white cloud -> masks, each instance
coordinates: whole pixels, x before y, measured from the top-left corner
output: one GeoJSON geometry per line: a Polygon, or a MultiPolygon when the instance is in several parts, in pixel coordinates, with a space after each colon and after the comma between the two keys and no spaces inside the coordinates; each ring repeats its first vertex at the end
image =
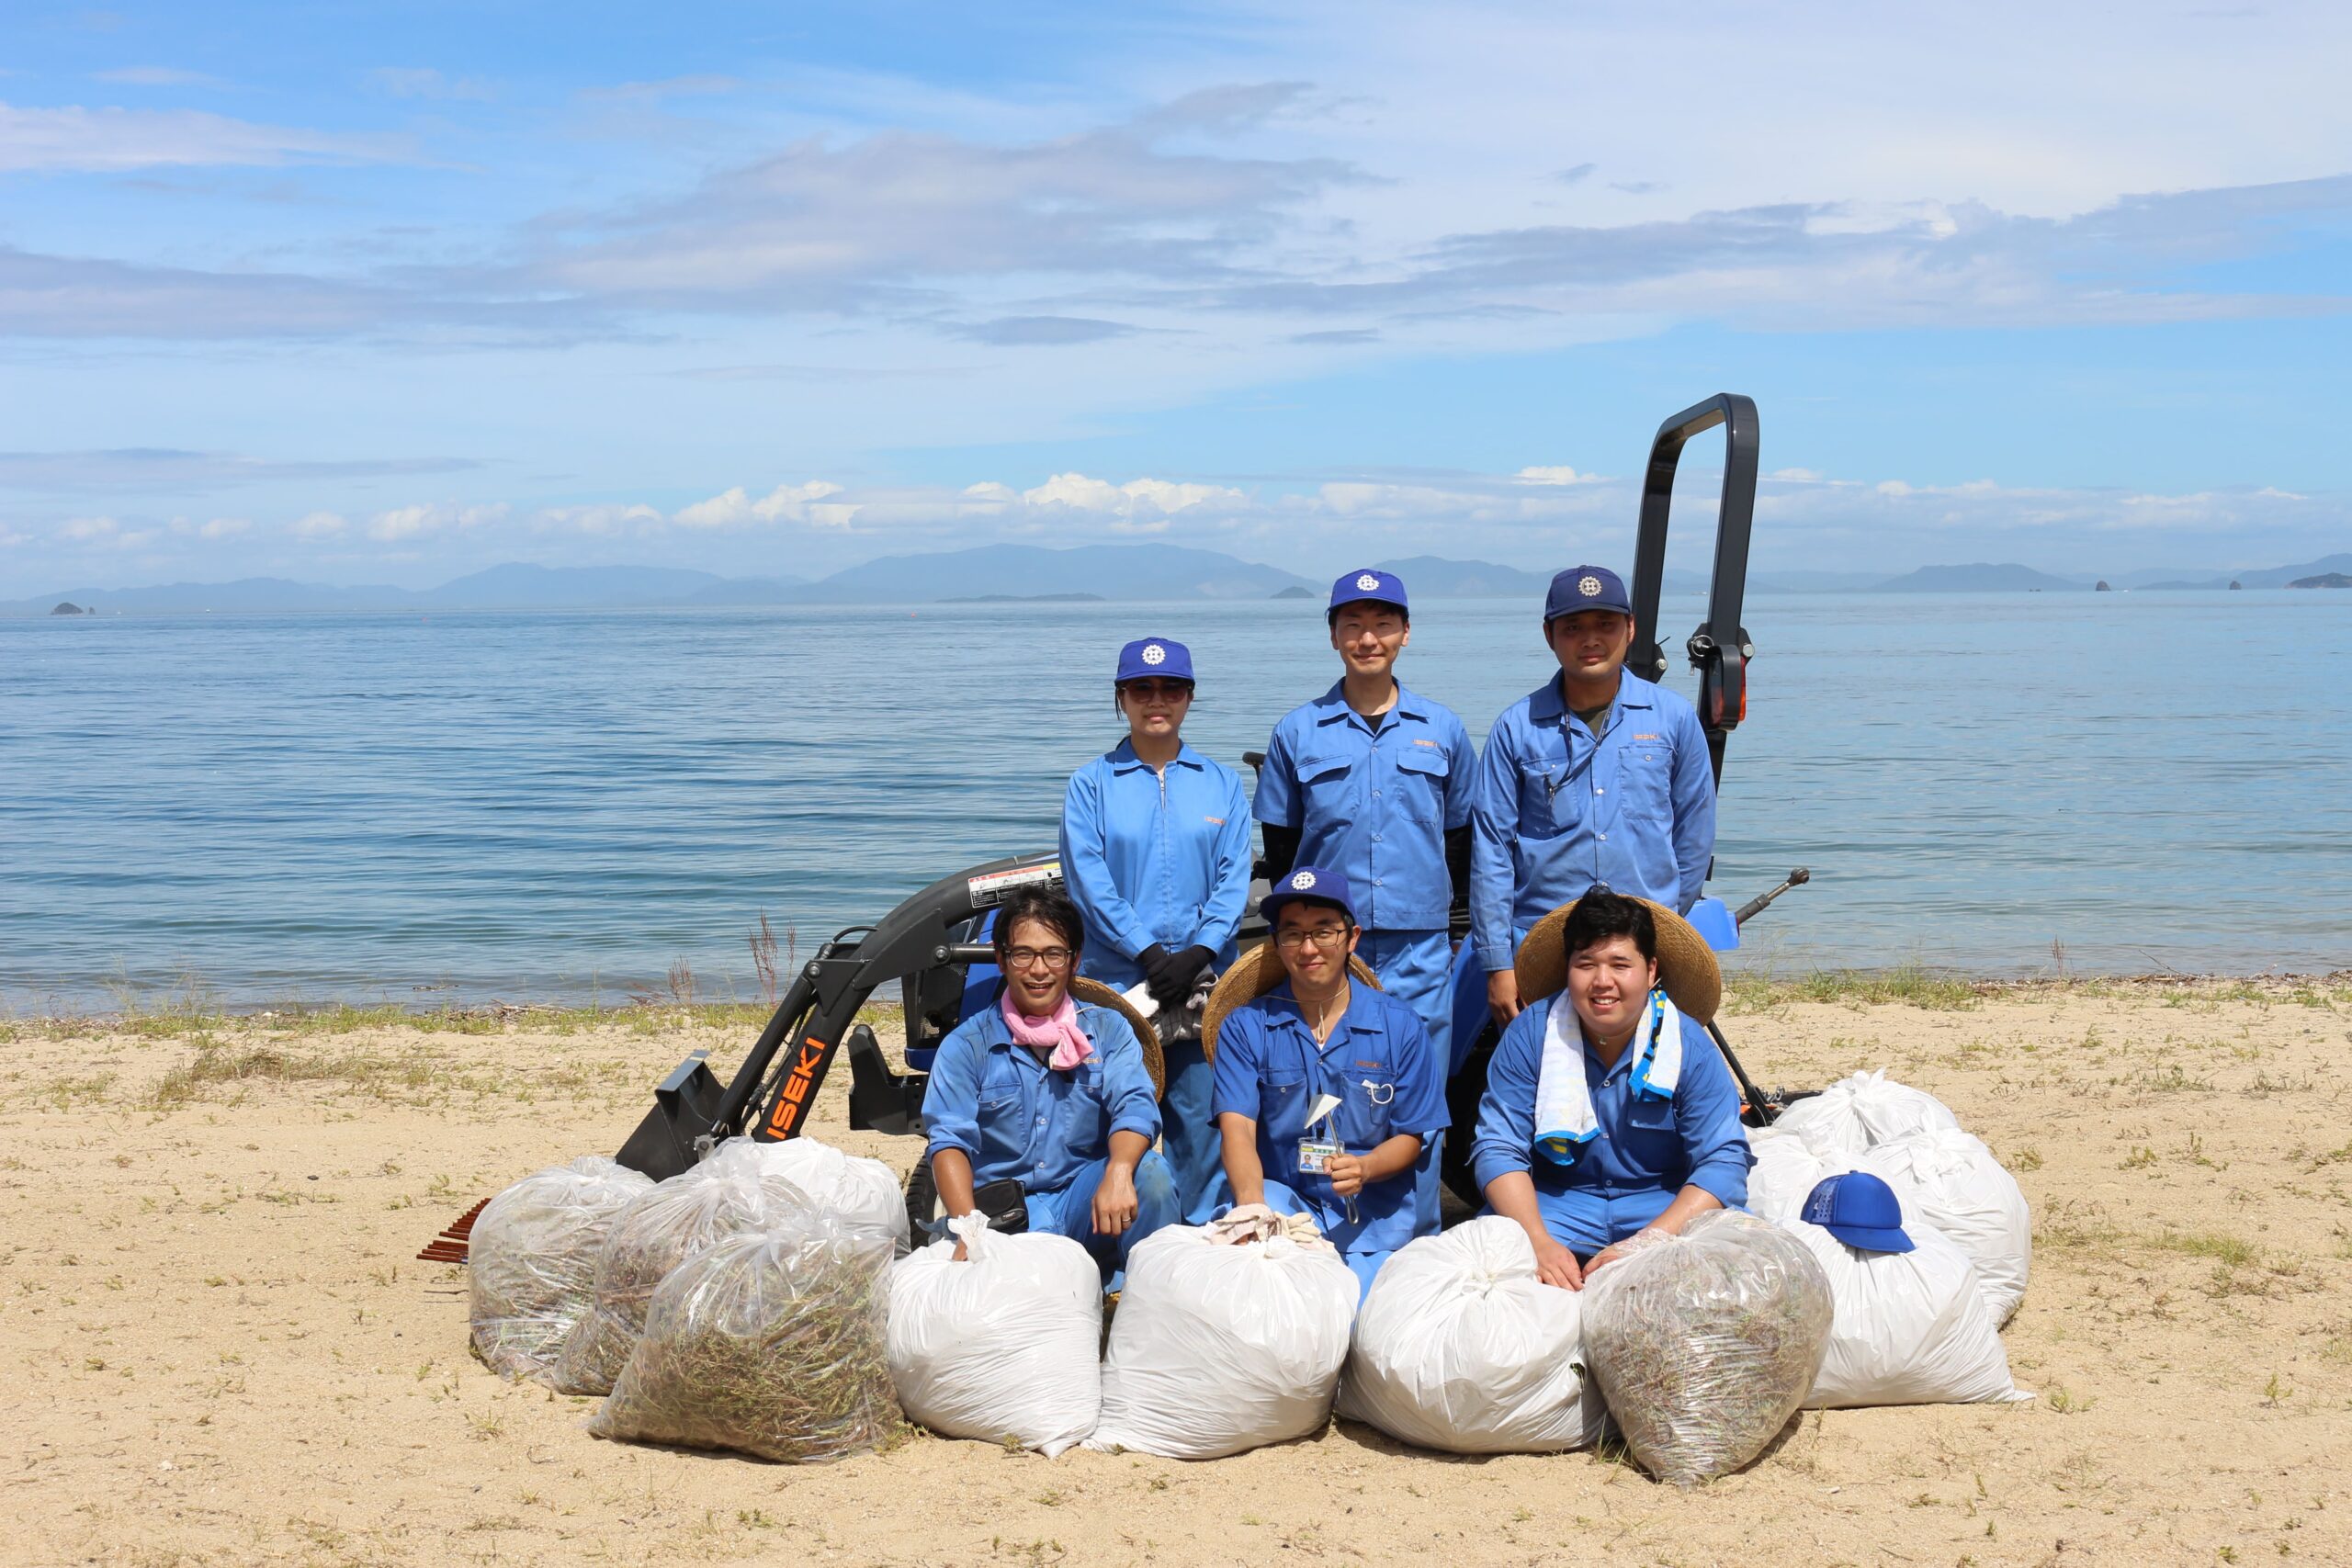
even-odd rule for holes
{"type": "Polygon", "coordinates": [[[1521,483],[1532,485],[1566,486],[1608,482],[1606,476],[1579,471],[1572,467],[1565,465],[1532,466],[1521,468],[1514,477],[1521,483]]]}
{"type": "Polygon", "coordinates": [[[391,140],[262,125],[194,110],[140,110],[83,107],[26,108],[0,103],[0,172],[113,172],[171,165],[264,165],[315,162],[386,162],[406,155],[391,140]]]}
{"type": "Polygon", "coordinates": [[[216,518],[202,524],[197,530],[198,536],[204,539],[212,540],[237,536],[250,531],[252,525],[249,520],[238,518],[216,518]]]}
{"type": "Polygon", "coordinates": [[[755,502],[741,486],[679,510],[671,520],[680,526],[696,529],[719,529],[783,523],[815,523],[826,526],[844,525],[855,509],[815,504],[841,491],[841,486],[819,479],[797,486],[781,484],[755,502]]]}
{"type": "Polygon", "coordinates": [[[1074,472],[1054,475],[1041,485],[1021,493],[1021,500],[1031,508],[1064,508],[1141,523],[1160,522],[1193,508],[1213,505],[1228,508],[1247,506],[1250,499],[1239,490],[1205,484],[1170,482],[1146,477],[1117,485],[1074,472]]]}
{"type": "Polygon", "coordinates": [[[82,541],[102,540],[117,536],[120,526],[114,518],[106,516],[71,518],[59,530],[60,536],[70,540],[82,541]]]}
{"type": "Polygon", "coordinates": [[[502,521],[509,515],[512,508],[503,503],[467,506],[447,502],[416,504],[380,512],[370,520],[367,531],[370,537],[381,542],[399,542],[456,530],[473,529],[502,521]]]}
{"type": "Polygon", "coordinates": [[[349,526],[346,519],[336,513],[325,511],[314,511],[300,517],[288,525],[288,532],[298,537],[309,539],[331,538],[343,535],[349,526]]]}

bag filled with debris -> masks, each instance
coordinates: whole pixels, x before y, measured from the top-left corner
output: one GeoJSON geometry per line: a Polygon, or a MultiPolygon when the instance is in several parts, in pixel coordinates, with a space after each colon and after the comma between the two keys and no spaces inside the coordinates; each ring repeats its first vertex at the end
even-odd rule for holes
{"type": "Polygon", "coordinates": [[[893,1229],[901,1253],[908,1246],[909,1218],[900,1179],[880,1160],[850,1155],[808,1136],[764,1143],[749,1137],[736,1137],[720,1144],[699,1168],[715,1173],[741,1168],[763,1178],[779,1178],[806,1195],[812,1206],[862,1223],[893,1229]]]}
{"type": "Polygon", "coordinates": [[[609,1393],[643,1328],[648,1303],[662,1280],[681,1263],[719,1242],[758,1233],[791,1213],[814,1213],[807,1198],[779,1176],[763,1175],[740,1166],[716,1168],[709,1161],[662,1182],[635,1201],[614,1223],[596,1263],[594,1306],[569,1336],[555,1371],[555,1387],[570,1394],[609,1393]]]}
{"type": "Polygon", "coordinates": [[[1679,1236],[1645,1230],[1625,1244],[1625,1252],[1590,1275],[1583,1293],[1586,1356],[1614,1422],[1643,1467],[1661,1480],[1682,1487],[1737,1470],[1759,1455],[1805,1401],[1822,1364],[1834,1318],[1829,1280],[1807,1247],[1781,1226],[1743,1212],[1716,1210],[1701,1215],[1679,1236]]]}
{"type": "Polygon", "coordinates": [[[632,1201],[652,1189],[651,1179],[605,1156],[585,1156],[526,1177],[495,1196],[475,1220],[469,1244],[468,1273],[471,1346],[485,1365],[503,1377],[549,1380],[567,1337],[593,1307],[595,1266],[613,1223],[632,1201]]]}
{"type": "Polygon", "coordinates": [[[1014,1444],[1055,1457],[1093,1433],[1101,1404],[1102,1285],[1098,1266],[1083,1247],[1068,1237],[1044,1233],[1001,1234],[989,1231],[985,1214],[950,1219],[951,1237],[919,1249],[893,1266],[890,1285],[888,1362],[899,1399],[909,1417],[942,1435],[1014,1444]],[[960,1262],[954,1257],[960,1241],[967,1256],[960,1262]]]}
{"type": "Polygon", "coordinates": [[[1101,1419],[1087,1447],[1185,1459],[1213,1459],[1318,1432],[1328,1423],[1360,1295],[1353,1272],[1305,1216],[1278,1216],[1261,1205],[1247,1205],[1205,1227],[1172,1226],[1137,1243],[1127,1260],[1125,1288],[1112,1323],[1103,1367],[1101,1419]]]}
{"type": "Polygon", "coordinates": [[[1381,1269],[1359,1313],[1338,1400],[1340,1416],[1367,1422],[1401,1440],[1441,1451],[1468,1454],[1560,1452],[1597,1442],[1603,1425],[1603,1402],[1585,1374],[1581,1294],[1540,1282],[1533,1249],[1523,1228],[1509,1218],[1491,1214],[1408,1244],[1381,1269]]]}
{"type": "Polygon", "coordinates": [[[591,1433],[604,1438],[740,1451],[784,1462],[828,1462],[873,1449],[896,1430],[902,1420],[886,1360],[887,1275],[897,1240],[886,1228],[810,1211],[786,1216],[766,1232],[720,1242],[678,1265],[652,1294],[642,1333],[612,1393],[588,1423],[591,1433]]]}

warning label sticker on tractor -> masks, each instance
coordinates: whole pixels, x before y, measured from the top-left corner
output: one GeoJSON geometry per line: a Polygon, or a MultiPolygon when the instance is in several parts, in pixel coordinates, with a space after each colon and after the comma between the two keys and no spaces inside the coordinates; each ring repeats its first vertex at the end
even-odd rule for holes
{"type": "Polygon", "coordinates": [[[970,901],[976,909],[992,907],[1001,902],[1009,893],[1024,886],[1061,883],[1062,874],[1058,861],[1037,865],[1012,869],[973,877],[967,880],[970,901]]]}

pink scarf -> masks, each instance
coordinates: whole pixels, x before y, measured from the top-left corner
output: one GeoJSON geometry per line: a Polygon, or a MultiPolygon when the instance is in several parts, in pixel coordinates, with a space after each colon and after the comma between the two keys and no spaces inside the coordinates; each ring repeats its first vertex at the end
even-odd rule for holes
{"type": "Polygon", "coordinates": [[[1075,1068],[1093,1054],[1091,1042],[1079,1026],[1075,1002],[1067,991],[1055,1013],[1042,1017],[1030,1017],[1018,1011],[1009,987],[1001,998],[1000,1008],[1014,1043],[1028,1047],[1052,1047],[1048,1066],[1058,1071],[1075,1068]]]}

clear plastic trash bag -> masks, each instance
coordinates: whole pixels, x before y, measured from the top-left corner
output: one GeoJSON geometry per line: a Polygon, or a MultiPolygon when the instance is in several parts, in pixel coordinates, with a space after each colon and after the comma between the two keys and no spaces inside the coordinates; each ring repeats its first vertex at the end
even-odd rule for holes
{"type": "Polygon", "coordinates": [[[1764,1450],[1807,1398],[1823,1361],[1834,1318],[1829,1280],[1809,1249],[1787,1230],[1747,1213],[1719,1210],[1699,1215],[1679,1237],[1646,1230],[1624,1244],[1625,1251],[1589,1277],[1585,1288],[1584,1327],[1588,1364],[1636,1461],[1660,1480],[1683,1487],[1741,1469],[1764,1450]]]}
{"type": "Polygon", "coordinates": [[[593,1307],[596,1263],[614,1222],[631,1201],[653,1189],[650,1179],[605,1156],[586,1156],[526,1176],[494,1197],[477,1218],[469,1241],[468,1276],[471,1346],[487,1367],[503,1377],[549,1381],[569,1334],[593,1307]]]}
{"type": "Polygon", "coordinates": [[[889,1229],[811,1211],[786,1216],[769,1230],[720,1242],[678,1265],[652,1294],[642,1332],[612,1393],[588,1423],[591,1433],[603,1438],[740,1451],[783,1462],[828,1462],[874,1449],[899,1427],[901,1418],[885,1358],[888,1269],[897,1247],[889,1229]]]}
{"type": "Polygon", "coordinates": [[[804,1193],[814,1206],[860,1223],[893,1229],[903,1253],[910,1229],[901,1179],[881,1160],[851,1155],[812,1138],[799,1137],[768,1143],[739,1136],[721,1143],[699,1168],[713,1174],[741,1168],[764,1178],[779,1178],[804,1193]]]}

